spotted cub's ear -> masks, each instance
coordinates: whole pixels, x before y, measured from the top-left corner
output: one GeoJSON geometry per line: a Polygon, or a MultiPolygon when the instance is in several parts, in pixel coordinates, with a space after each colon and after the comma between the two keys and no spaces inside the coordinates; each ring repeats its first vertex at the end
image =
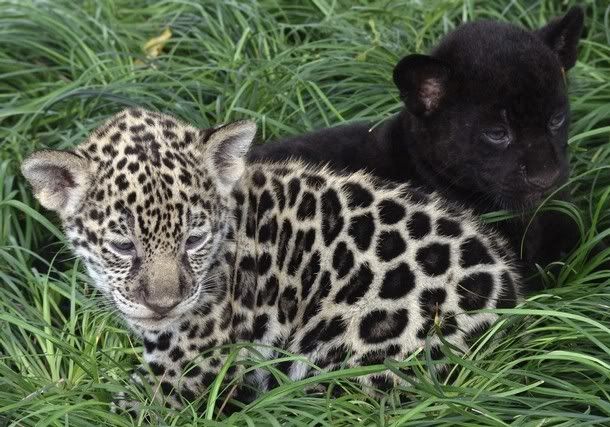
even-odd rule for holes
{"type": "Polygon", "coordinates": [[[404,57],[394,68],[393,77],[394,81],[400,92],[401,97],[405,103],[410,112],[416,115],[429,115],[438,110],[447,93],[450,74],[449,66],[437,59],[430,56],[415,54],[404,57]]]}
{"type": "Polygon", "coordinates": [[[205,156],[208,170],[215,175],[218,187],[222,193],[227,194],[231,191],[244,172],[245,168],[245,156],[256,134],[256,123],[249,121],[239,121],[213,129],[205,144],[205,156]]]}
{"type": "Polygon", "coordinates": [[[573,67],[577,58],[577,46],[583,31],[584,13],[581,7],[572,7],[564,16],[555,19],[545,26],[535,32],[555,53],[559,58],[564,69],[567,70],[573,67]]]}
{"type": "Polygon", "coordinates": [[[42,150],[31,154],[22,164],[21,170],[24,176],[32,186],[34,194],[44,208],[55,211],[62,217],[67,217],[76,211],[88,188],[90,180],[89,165],[87,160],[69,151],[42,150]]]}

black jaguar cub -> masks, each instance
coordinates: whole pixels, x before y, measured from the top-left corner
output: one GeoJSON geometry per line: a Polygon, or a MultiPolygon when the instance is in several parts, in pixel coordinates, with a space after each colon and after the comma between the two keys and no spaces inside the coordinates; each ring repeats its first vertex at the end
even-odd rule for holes
{"type": "MultiPolygon", "coordinates": [[[[481,213],[506,209],[522,214],[519,219],[503,222],[498,226],[519,252],[530,216],[525,214],[565,182],[568,176],[567,138],[570,113],[564,73],[575,65],[577,46],[583,27],[583,11],[575,6],[564,16],[535,31],[529,31],[506,23],[483,21],[464,24],[444,38],[430,55],[408,55],[395,66],[393,78],[406,105],[403,111],[373,130],[365,123],[341,126],[256,147],[250,152],[250,159],[284,159],[292,157],[328,164],[338,170],[366,169],[385,179],[405,181],[436,191],[481,213]]],[[[532,271],[536,263],[544,265],[557,259],[576,244],[578,237],[577,227],[560,214],[546,213],[535,218],[527,233],[522,259],[527,269],[532,271]]]]}

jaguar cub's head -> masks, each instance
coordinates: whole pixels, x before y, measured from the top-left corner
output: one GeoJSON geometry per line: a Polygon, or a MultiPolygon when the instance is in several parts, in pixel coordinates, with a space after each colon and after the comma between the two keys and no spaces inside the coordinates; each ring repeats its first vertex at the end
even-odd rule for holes
{"type": "Polygon", "coordinates": [[[530,208],[565,181],[568,175],[567,141],[570,110],[566,90],[566,72],[575,65],[578,43],[583,27],[583,11],[574,7],[564,16],[535,31],[528,31],[509,24],[487,21],[464,24],[444,38],[430,55],[411,55],[404,58],[395,67],[394,80],[400,91],[409,113],[417,153],[426,166],[459,188],[471,190],[482,199],[489,200],[497,207],[518,210],[530,208]]]}
{"type": "Polygon", "coordinates": [[[176,320],[195,306],[215,297],[207,273],[217,257],[218,249],[227,232],[228,216],[227,197],[244,170],[243,157],[255,134],[255,125],[250,122],[239,122],[212,129],[197,129],[182,123],[169,116],[133,108],[116,115],[96,131],[73,151],[39,151],[27,158],[22,165],[22,173],[32,185],[35,195],[43,206],[58,213],[67,236],[77,253],[83,260],[96,286],[107,296],[130,323],[145,329],[158,329],[176,320]]]}

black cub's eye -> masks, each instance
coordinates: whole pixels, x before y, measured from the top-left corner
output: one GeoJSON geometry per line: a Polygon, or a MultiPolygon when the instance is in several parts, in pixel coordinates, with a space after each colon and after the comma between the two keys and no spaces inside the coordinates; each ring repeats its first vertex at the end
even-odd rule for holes
{"type": "Polygon", "coordinates": [[[489,129],[483,132],[484,138],[490,143],[494,145],[501,146],[506,146],[510,141],[510,134],[506,129],[502,128],[492,128],[494,129],[489,129]]]}
{"type": "Polygon", "coordinates": [[[117,252],[125,254],[129,254],[135,250],[135,246],[133,242],[129,241],[114,241],[110,242],[110,247],[117,252]]]}
{"type": "Polygon", "coordinates": [[[557,113],[550,118],[548,125],[552,130],[555,130],[559,128],[564,124],[566,116],[565,113],[557,113]]]}
{"type": "Polygon", "coordinates": [[[204,239],[206,235],[190,235],[187,239],[185,244],[186,244],[187,249],[191,249],[195,247],[201,243],[204,239]]]}

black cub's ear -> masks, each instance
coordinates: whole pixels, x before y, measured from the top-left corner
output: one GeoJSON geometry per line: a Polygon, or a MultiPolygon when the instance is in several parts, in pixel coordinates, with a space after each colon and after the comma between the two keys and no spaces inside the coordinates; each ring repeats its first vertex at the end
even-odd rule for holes
{"type": "Polygon", "coordinates": [[[400,91],[400,94],[408,109],[415,115],[429,115],[438,110],[446,94],[450,75],[450,67],[443,62],[433,57],[424,55],[415,54],[413,55],[408,55],[398,62],[394,69],[393,76],[394,82],[400,91]]]}
{"type": "Polygon", "coordinates": [[[537,35],[557,54],[564,69],[567,70],[573,67],[576,61],[577,55],[577,46],[583,30],[584,13],[581,7],[573,7],[564,16],[555,19],[545,26],[536,31],[537,35]]]}

